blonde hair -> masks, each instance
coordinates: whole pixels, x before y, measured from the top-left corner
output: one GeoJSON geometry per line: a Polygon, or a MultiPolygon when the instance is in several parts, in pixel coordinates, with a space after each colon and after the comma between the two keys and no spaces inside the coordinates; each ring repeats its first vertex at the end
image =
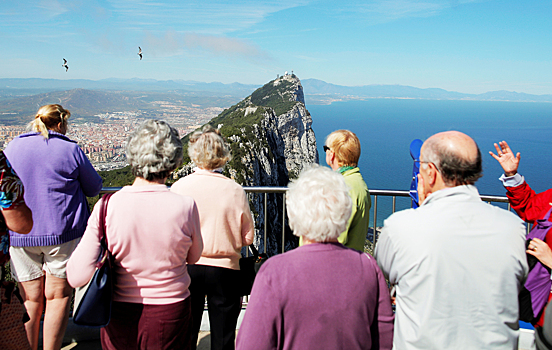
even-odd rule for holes
{"type": "Polygon", "coordinates": [[[55,130],[60,123],[66,126],[67,124],[67,120],[71,115],[70,111],[64,109],[61,105],[57,104],[48,104],[50,105],[45,105],[40,108],[37,113],[34,120],[29,123],[27,127],[28,129],[36,132],[40,132],[45,139],[49,138],[48,130],[55,130]]]}
{"type": "Polygon", "coordinates": [[[348,130],[336,130],[326,137],[326,144],[335,154],[339,166],[357,166],[361,151],[360,142],[356,134],[348,130]]]}
{"type": "Polygon", "coordinates": [[[188,153],[192,161],[199,167],[209,170],[217,169],[225,165],[231,159],[230,148],[221,135],[220,131],[208,124],[203,127],[201,131],[195,131],[190,137],[188,147],[188,153]]]}

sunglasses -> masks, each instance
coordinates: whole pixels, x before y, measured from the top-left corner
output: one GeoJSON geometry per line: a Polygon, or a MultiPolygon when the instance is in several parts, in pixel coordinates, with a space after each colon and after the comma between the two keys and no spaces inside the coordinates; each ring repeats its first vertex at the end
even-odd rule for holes
{"type": "Polygon", "coordinates": [[[331,149],[327,146],[325,144],[323,147],[324,152],[326,152],[331,149]]]}

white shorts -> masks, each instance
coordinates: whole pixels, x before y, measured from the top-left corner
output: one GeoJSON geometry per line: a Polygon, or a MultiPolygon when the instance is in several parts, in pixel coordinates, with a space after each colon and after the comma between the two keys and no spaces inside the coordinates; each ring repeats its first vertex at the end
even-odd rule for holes
{"type": "Polygon", "coordinates": [[[21,282],[30,281],[42,277],[45,272],[55,277],[66,279],[66,267],[68,260],[80,241],[81,237],[59,245],[28,247],[10,247],[10,265],[12,275],[16,281],[21,282]]]}

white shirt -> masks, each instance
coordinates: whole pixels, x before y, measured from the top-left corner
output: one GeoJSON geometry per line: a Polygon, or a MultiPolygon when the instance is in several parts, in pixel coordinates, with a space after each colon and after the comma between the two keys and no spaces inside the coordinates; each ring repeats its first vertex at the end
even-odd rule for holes
{"type": "Polygon", "coordinates": [[[482,202],[475,186],[459,186],[442,190],[430,195],[418,209],[410,209],[395,213],[386,220],[375,250],[376,260],[391,284],[396,284],[396,301],[397,305],[395,326],[394,349],[517,349],[518,339],[518,293],[529,269],[526,261],[524,227],[522,221],[512,213],[482,202]]]}

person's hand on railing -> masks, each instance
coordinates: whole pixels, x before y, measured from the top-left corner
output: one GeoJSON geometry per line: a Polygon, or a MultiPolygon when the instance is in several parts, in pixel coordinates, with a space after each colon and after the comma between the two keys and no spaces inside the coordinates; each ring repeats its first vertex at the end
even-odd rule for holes
{"type": "Polygon", "coordinates": [[[526,252],[531,255],[535,256],[540,262],[550,268],[552,268],[552,251],[548,245],[548,244],[537,238],[531,239],[531,241],[526,252]]]}
{"type": "Polygon", "coordinates": [[[502,167],[504,171],[505,176],[511,176],[516,175],[520,160],[520,153],[518,152],[515,157],[514,154],[508,145],[506,141],[502,141],[498,144],[494,143],[494,146],[497,152],[497,156],[491,151],[488,152],[493,158],[497,160],[502,167]]]}

